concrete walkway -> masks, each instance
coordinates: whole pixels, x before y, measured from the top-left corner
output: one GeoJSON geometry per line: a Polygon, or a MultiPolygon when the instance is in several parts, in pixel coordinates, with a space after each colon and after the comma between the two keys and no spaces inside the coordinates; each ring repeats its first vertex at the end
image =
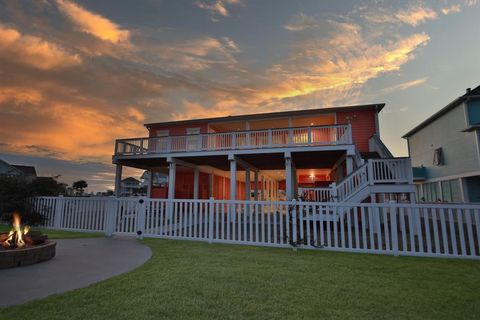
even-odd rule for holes
{"type": "Polygon", "coordinates": [[[133,238],[87,238],[83,239],[69,239],[57,240],[56,256],[51,260],[34,265],[0,270],[0,288],[3,293],[0,302],[0,307],[24,303],[33,300],[87,286],[94,283],[132,270],[146,262],[151,256],[151,251],[148,246],[143,245],[133,238]]]}

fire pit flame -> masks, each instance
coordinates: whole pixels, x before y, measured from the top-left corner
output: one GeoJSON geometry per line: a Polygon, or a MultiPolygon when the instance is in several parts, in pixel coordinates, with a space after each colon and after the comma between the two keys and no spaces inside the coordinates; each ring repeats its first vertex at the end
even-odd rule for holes
{"type": "Polygon", "coordinates": [[[28,244],[29,240],[27,235],[29,231],[29,226],[25,226],[22,230],[21,223],[21,216],[18,212],[14,212],[12,219],[12,228],[8,234],[5,240],[2,241],[2,246],[6,248],[23,248],[28,244]]]}

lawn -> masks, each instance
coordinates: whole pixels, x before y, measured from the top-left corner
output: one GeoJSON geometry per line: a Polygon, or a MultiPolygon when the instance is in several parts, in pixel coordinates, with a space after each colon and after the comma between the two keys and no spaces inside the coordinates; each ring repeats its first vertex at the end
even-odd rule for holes
{"type": "MultiPolygon", "coordinates": [[[[77,232],[69,231],[55,230],[35,227],[32,227],[31,230],[35,230],[40,231],[44,234],[48,235],[49,239],[61,239],[82,238],[87,238],[104,236],[104,234],[102,233],[77,232]]],[[[11,226],[3,224],[0,224],[0,233],[5,233],[10,231],[11,226]]]]}
{"type": "Polygon", "coordinates": [[[153,256],[145,265],[129,273],[75,291],[22,305],[0,310],[0,319],[101,319],[245,319],[298,318],[317,319],[327,318],[349,319],[397,318],[424,319],[480,319],[480,262],[436,259],[382,256],[282,249],[202,243],[198,242],[149,239],[143,241],[153,250],[153,256]]]}

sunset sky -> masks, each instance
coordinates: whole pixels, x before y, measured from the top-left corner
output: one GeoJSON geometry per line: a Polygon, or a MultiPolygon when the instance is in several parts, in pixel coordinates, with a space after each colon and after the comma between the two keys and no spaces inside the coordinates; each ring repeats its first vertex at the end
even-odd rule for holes
{"type": "MultiPolygon", "coordinates": [[[[61,0],[23,1],[0,1],[0,159],[15,164],[35,165],[39,174],[47,176],[61,174],[60,180],[68,183],[81,178],[89,183],[89,191],[102,191],[113,187],[114,168],[111,162],[115,139],[147,135],[143,123],[191,118],[383,102],[387,105],[380,114],[381,138],[396,156],[407,155],[406,145],[401,136],[428,116],[465,92],[465,88],[480,85],[480,4],[475,0],[440,1],[349,1],[209,0],[156,1],[152,0],[80,1],[61,0]]],[[[126,175],[138,172],[125,171],[126,175]]]]}

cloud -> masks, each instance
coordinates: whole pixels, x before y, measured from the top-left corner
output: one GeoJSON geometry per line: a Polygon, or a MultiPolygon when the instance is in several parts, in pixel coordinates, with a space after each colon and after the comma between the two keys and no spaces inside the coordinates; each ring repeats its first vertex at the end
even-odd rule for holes
{"type": "Polygon", "coordinates": [[[401,10],[395,13],[394,16],[395,18],[404,23],[409,25],[416,26],[421,23],[425,22],[427,20],[432,20],[438,17],[437,13],[433,10],[427,7],[425,7],[418,5],[409,8],[405,10],[401,10]]]}
{"type": "Polygon", "coordinates": [[[294,16],[289,23],[284,26],[285,29],[292,32],[303,31],[307,29],[319,27],[319,22],[314,18],[303,13],[299,14],[294,16]]]}
{"type": "Polygon", "coordinates": [[[461,11],[461,8],[459,4],[455,4],[448,7],[442,8],[441,10],[444,15],[447,15],[453,13],[457,13],[461,11]]]}
{"type": "Polygon", "coordinates": [[[68,0],[56,0],[59,9],[80,31],[91,35],[102,40],[116,44],[121,43],[125,43],[129,41],[130,31],[121,29],[117,24],[98,14],[91,12],[77,4],[68,0]]]}
{"type": "Polygon", "coordinates": [[[195,4],[198,8],[204,9],[210,12],[212,21],[218,21],[217,16],[221,16],[225,17],[229,16],[229,12],[227,9],[227,5],[238,5],[242,3],[242,1],[240,0],[216,0],[214,1],[207,2],[203,1],[196,1],[195,4]]]}
{"type": "Polygon", "coordinates": [[[209,69],[215,66],[219,66],[227,68],[232,68],[238,63],[233,54],[239,52],[239,47],[232,39],[225,37],[220,40],[212,37],[204,36],[202,37],[179,41],[170,42],[163,45],[152,46],[151,50],[156,53],[152,56],[156,64],[160,64],[169,68],[194,71],[209,69]]]}
{"type": "Polygon", "coordinates": [[[15,29],[6,27],[0,24],[0,59],[7,61],[14,62],[38,69],[45,70],[55,69],[75,66],[81,64],[82,60],[78,55],[69,53],[67,50],[56,44],[45,40],[36,36],[24,35],[15,29]]]}

